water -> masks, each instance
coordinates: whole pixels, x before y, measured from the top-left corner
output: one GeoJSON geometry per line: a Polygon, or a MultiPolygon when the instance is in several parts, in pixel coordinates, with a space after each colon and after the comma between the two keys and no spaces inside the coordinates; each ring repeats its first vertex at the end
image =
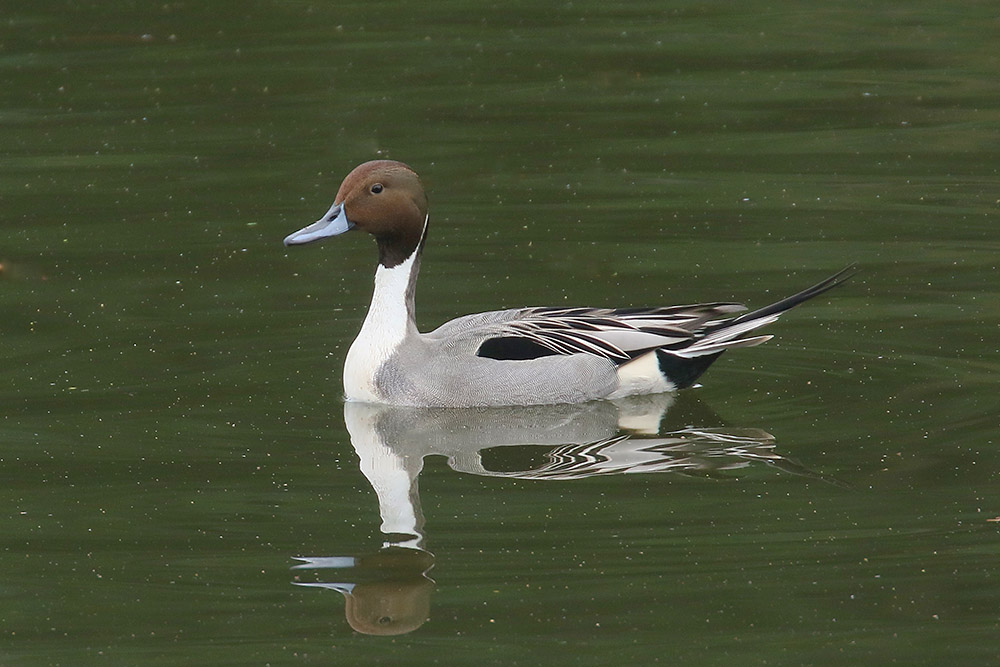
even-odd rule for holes
{"type": "Polygon", "coordinates": [[[3,504],[0,662],[15,664],[226,664],[312,662],[803,664],[983,664],[997,661],[998,581],[997,303],[995,11],[989,3],[921,3],[866,10],[835,5],[600,3],[482,7],[459,3],[326,6],[301,3],[191,6],[36,2],[7,13],[0,45],[0,365],[0,469],[3,504]],[[374,156],[402,159],[420,172],[431,193],[432,228],[418,295],[418,320],[425,330],[459,314],[517,305],[638,305],[731,299],[757,306],[800,289],[856,260],[863,272],[847,285],[785,316],[767,345],[728,354],[671,406],[600,406],[527,415],[391,416],[351,421],[339,396],[342,360],[368,305],[374,256],[369,240],[351,236],[313,248],[285,250],[280,239],[325,211],[344,173],[374,156]],[[579,461],[593,441],[617,467],[584,469],[572,479],[538,479],[557,461],[579,461]],[[753,439],[740,448],[683,435],[688,427],[753,439]]]}

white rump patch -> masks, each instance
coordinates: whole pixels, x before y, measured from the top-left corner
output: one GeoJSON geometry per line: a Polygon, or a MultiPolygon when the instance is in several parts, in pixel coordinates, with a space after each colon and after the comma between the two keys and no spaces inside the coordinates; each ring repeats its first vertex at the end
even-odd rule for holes
{"type": "Polygon", "coordinates": [[[665,378],[661,372],[655,351],[652,351],[618,367],[617,371],[619,382],[619,388],[608,397],[612,399],[639,394],[656,393],[676,390],[676,386],[665,378]]]}

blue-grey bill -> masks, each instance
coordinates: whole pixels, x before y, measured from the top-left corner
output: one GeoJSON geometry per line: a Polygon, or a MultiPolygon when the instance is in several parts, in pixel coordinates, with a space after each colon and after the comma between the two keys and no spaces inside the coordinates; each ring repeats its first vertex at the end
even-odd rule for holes
{"type": "Polygon", "coordinates": [[[326,214],[319,220],[287,236],[284,240],[285,246],[304,244],[344,233],[351,230],[354,225],[347,218],[344,206],[340,204],[334,204],[326,214]]]}

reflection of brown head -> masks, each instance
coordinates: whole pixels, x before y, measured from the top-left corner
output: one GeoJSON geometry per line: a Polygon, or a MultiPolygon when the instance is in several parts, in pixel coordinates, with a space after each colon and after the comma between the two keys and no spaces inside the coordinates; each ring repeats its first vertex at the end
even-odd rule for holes
{"type": "Polygon", "coordinates": [[[353,629],[361,633],[372,635],[397,635],[410,632],[418,628],[428,619],[430,610],[430,595],[434,588],[434,582],[421,574],[407,579],[357,584],[350,593],[346,593],[345,615],[347,620],[353,629]]]}

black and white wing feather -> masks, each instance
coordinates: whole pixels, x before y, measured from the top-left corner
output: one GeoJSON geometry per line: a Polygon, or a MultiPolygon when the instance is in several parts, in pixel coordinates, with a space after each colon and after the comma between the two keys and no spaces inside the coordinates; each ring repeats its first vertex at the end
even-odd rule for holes
{"type": "Polygon", "coordinates": [[[477,351],[478,356],[499,359],[527,359],[550,355],[589,354],[606,358],[617,364],[622,364],[654,349],[680,350],[693,346],[701,332],[731,319],[734,314],[747,310],[743,305],[732,303],[704,304],[643,309],[557,308],[530,308],[514,311],[517,315],[505,321],[492,323],[490,332],[477,351]]]}
{"type": "MultiPolygon", "coordinates": [[[[655,349],[674,357],[684,359],[715,356],[728,349],[758,345],[770,339],[769,335],[745,336],[750,332],[775,321],[785,311],[842,283],[854,274],[853,264],[812,287],[760,309],[737,316],[748,309],[739,303],[722,302],[666,307],[618,309],[586,308],[531,308],[482,314],[475,323],[468,319],[462,326],[470,326],[479,340],[476,355],[501,360],[526,360],[552,355],[588,354],[608,359],[620,366],[655,349]]],[[[463,320],[457,320],[442,327],[441,332],[463,320]]]]}

